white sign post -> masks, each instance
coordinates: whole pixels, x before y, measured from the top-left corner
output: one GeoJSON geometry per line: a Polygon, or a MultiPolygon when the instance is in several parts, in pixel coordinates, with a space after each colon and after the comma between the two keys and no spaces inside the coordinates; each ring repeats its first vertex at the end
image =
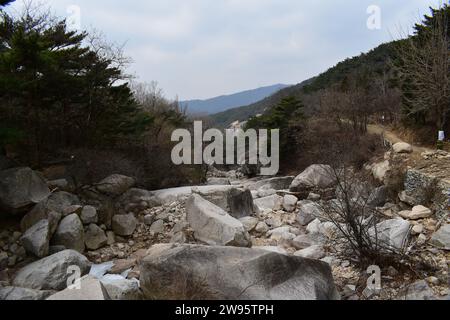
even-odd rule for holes
{"type": "Polygon", "coordinates": [[[445,139],[445,135],[444,131],[439,131],[438,136],[438,141],[444,141],[445,139]]]}

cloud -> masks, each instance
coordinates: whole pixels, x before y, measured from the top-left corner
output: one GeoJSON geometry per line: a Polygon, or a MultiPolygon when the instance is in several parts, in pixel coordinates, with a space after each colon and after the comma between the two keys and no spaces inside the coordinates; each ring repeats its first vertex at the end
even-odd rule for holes
{"type": "MultiPolygon", "coordinates": [[[[68,5],[78,5],[81,9],[83,27],[92,26],[104,32],[109,39],[120,43],[127,42],[126,53],[132,57],[135,63],[129,69],[143,81],[157,80],[170,98],[178,95],[181,99],[204,98],[276,83],[297,83],[326,70],[341,60],[368,50],[397,36],[399,27],[407,28],[421,15],[428,12],[428,5],[439,5],[439,0],[267,0],[130,0],[125,2],[102,0],[47,0],[58,15],[65,16],[68,5]],[[369,30],[366,25],[368,15],[366,11],[369,5],[379,5],[382,15],[382,30],[369,30]]],[[[13,8],[20,9],[20,3],[14,3],[13,8]]]]}

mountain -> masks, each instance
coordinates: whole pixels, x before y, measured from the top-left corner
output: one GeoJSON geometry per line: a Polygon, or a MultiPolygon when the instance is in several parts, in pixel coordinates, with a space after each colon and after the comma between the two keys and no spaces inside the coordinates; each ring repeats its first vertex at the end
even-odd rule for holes
{"type": "Polygon", "coordinates": [[[235,107],[244,106],[257,102],[273,94],[282,89],[289,87],[289,85],[279,84],[258,88],[253,90],[249,90],[229,95],[225,95],[205,100],[195,100],[181,101],[180,105],[187,108],[188,114],[213,114],[225,111],[235,107]]]}
{"type": "Polygon", "coordinates": [[[216,127],[225,128],[236,120],[243,121],[247,120],[251,117],[261,114],[285,98],[290,96],[294,96],[301,99],[320,90],[329,88],[334,85],[342,81],[348,76],[358,73],[359,74],[363,73],[372,74],[374,79],[390,68],[389,63],[390,59],[395,57],[395,46],[398,45],[398,41],[383,44],[368,52],[355,57],[344,60],[316,77],[309,79],[298,84],[282,89],[271,95],[261,100],[246,106],[235,108],[209,116],[216,127]]]}

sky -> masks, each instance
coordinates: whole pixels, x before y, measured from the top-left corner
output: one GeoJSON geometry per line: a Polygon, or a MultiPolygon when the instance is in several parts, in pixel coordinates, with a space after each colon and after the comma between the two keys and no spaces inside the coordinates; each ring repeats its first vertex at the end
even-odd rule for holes
{"type": "MultiPolygon", "coordinates": [[[[168,99],[177,97],[181,100],[209,98],[278,83],[295,84],[317,75],[345,59],[367,51],[382,43],[397,39],[425,14],[430,6],[437,6],[443,0],[129,0],[125,1],[111,0],[45,0],[40,2],[49,5],[57,16],[66,17],[84,29],[94,29],[102,31],[109,41],[125,45],[125,54],[133,60],[127,71],[136,77],[135,81],[144,82],[157,81],[168,99]]],[[[19,11],[23,4],[21,0],[17,0],[7,11],[19,11]]]]}

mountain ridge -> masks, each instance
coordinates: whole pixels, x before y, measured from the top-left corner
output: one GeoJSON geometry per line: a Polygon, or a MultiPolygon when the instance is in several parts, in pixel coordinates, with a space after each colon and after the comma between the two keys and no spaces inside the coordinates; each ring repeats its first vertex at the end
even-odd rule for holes
{"type": "Polygon", "coordinates": [[[191,114],[213,114],[225,111],[237,107],[249,105],[264,99],[280,90],[290,87],[292,85],[280,84],[276,84],[274,85],[261,87],[230,94],[226,94],[208,99],[196,99],[181,101],[180,104],[183,107],[187,107],[187,112],[191,114]]]}

